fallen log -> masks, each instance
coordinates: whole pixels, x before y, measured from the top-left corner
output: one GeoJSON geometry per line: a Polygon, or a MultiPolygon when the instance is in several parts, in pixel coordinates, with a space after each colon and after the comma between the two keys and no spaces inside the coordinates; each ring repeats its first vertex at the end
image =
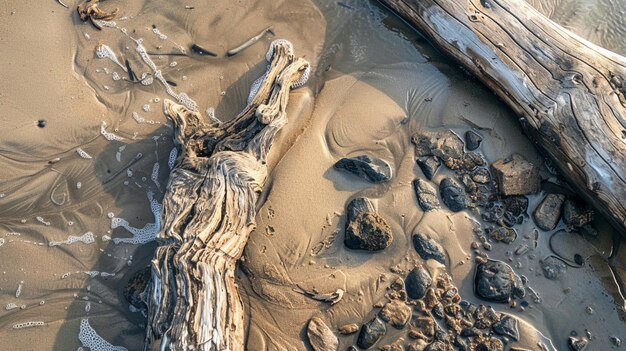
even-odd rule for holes
{"type": "Polygon", "coordinates": [[[397,13],[430,39],[435,46],[452,57],[490,88],[519,116],[522,127],[555,164],[567,180],[591,203],[610,220],[616,229],[626,235],[626,58],[592,44],[548,19],[522,0],[379,0],[397,13]]]}
{"type": "Polygon", "coordinates": [[[175,124],[175,141],[182,151],[171,174],[163,203],[163,227],[157,239],[159,245],[152,262],[152,272],[147,294],[148,316],[145,350],[243,350],[245,341],[244,314],[234,275],[237,262],[255,225],[256,203],[268,173],[266,159],[274,137],[287,121],[286,110],[290,89],[301,86],[307,80],[310,70],[309,64],[301,58],[295,59],[291,44],[283,39],[272,42],[266,58],[269,63],[266,73],[252,85],[248,106],[235,118],[225,123],[205,118],[200,114],[168,100],[164,101],[164,110],[175,124]]]}

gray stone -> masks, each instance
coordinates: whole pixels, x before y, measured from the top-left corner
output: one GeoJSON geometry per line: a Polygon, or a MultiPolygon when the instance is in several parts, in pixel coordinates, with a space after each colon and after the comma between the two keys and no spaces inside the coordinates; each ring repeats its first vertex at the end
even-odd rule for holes
{"type": "Polygon", "coordinates": [[[564,202],[563,209],[563,218],[564,222],[568,227],[573,228],[579,228],[584,226],[588,224],[592,221],[594,217],[594,213],[592,209],[583,202],[569,198],[564,202]]]}
{"type": "Polygon", "coordinates": [[[392,300],[383,307],[379,313],[379,317],[384,321],[388,323],[393,327],[397,329],[402,329],[409,321],[411,317],[412,312],[411,308],[401,301],[397,300],[392,300]]]}
{"type": "Polygon", "coordinates": [[[503,206],[505,211],[516,217],[526,213],[528,207],[529,201],[526,196],[509,196],[502,199],[503,206]]]}
{"type": "Polygon", "coordinates": [[[500,335],[508,337],[513,340],[518,341],[519,339],[518,322],[516,318],[506,315],[504,315],[501,319],[492,326],[494,332],[500,335]]]}
{"type": "Polygon", "coordinates": [[[421,179],[413,180],[414,189],[417,196],[418,202],[422,210],[426,212],[440,207],[439,199],[435,187],[428,182],[421,179]]]}
{"type": "Polygon", "coordinates": [[[417,157],[430,156],[438,156],[448,168],[454,169],[458,169],[461,164],[464,154],[464,145],[462,140],[453,132],[449,130],[448,131],[429,133],[417,133],[412,138],[412,142],[414,143],[417,157]]]}
{"type": "Polygon", "coordinates": [[[489,237],[493,240],[499,242],[507,243],[508,244],[516,240],[517,236],[517,232],[514,228],[502,227],[493,228],[493,229],[489,231],[489,237]]]}
{"type": "Polygon", "coordinates": [[[561,260],[554,256],[548,256],[540,262],[543,273],[546,278],[552,280],[557,280],[562,277],[562,275],[567,271],[567,267],[561,260]]]}
{"type": "Polygon", "coordinates": [[[491,166],[492,174],[498,186],[500,194],[505,195],[523,195],[537,193],[540,188],[540,179],[538,169],[531,163],[518,154],[514,154],[506,159],[496,161],[491,166]]]}
{"type": "Polygon", "coordinates": [[[386,333],[386,328],[384,322],[375,316],[373,319],[366,323],[362,326],[357,340],[357,346],[364,349],[368,349],[378,342],[386,333]]]}
{"type": "Polygon", "coordinates": [[[465,133],[465,136],[466,148],[471,151],[477,149],[480,145],[483,139],[480,135],[473,131],[470,130],[465,133]]]}
{"type": "Polygon", "coordinates": [[[391,245],[393,238],[391,228],[385,219],[380,216],[375,210],[373,205],[369,199],[363,198],[356,198],[349,203],[347,207],[347,219],[346,223],[344,244],[350,249],[372,251],[379,251],[384,249],[391,245]]]}
{"type": "Polygon", "coordinates": [[[533,218],[536,225],[541,229],[547,231],[553,230],[556,226],[561,216],[561,211],[565,198],[565,196],[561,194],[548,194],[535,209],[533,213],[533,218]]]}
{"type": "Polygon", "coordinates": [[[433,177],[439,168],[441,163],[437,157],[433,156],[425,156],[417,159],[417,163],[419,167],[424,175],[428,180],[432,180],[433,177]]]}
{"type": "Polygon", "coordinates": [[[413,244],[415,249],[423,260],[433,259],[445,265],[445,256],[443,250],[439,244],[432,239],[427,238],[425,235],[417,233],[413,235],[413,244]]]}
{"type": "Polygon", "coordinates": [[[420,299],[424,297],[428,288],[432,285],[432,279],[428,271],[424,267],[420,266],[410,271],[405,280],[405,286],[408,297],[412,299],[420,299]]]}
{"type": "Polygon", "coordinates": [[[486,306],[481,304],[477,306],[473,314],[474,319],[475,321],[474,326],[479,329],[487,329],[493,326],[493,324],[499,321],[500,317],[496,311],[490,306],[486,306]]]}
{"type": "Polygon", "coordinates": [[[582,337],[581,338],[570,336],[568,340],[568,345],[571,351],[581,351],[585,350],[589,342],[590,341],[586,338],[582,337]]]}
{"type": "Polygon", "coordinates": [[[476,269],[475,280],[475,291],[478,296],[487,301],[500,302],[504,303],[515,297],[523,297],[525,293],[521,280],[514,272],[510,266],[502,261],[488,260],[487,262],[479,264],[476,269]]]}
{"type": "Polygon", "coordinates": [[[477,183],[482,184],[488,184],[491,179],[491,174],[488,169],[484,168],[480,168],[476,170],[475,170],[471,176],[472,180],[477,183]]]}
{"type": "Polygon", "coordinates": [[[441,182],[439,186],[440,191],[442,200],[447,207],[452,211],[457,212],[462,210],[466,208],[468,201],[467,196],[462,186],[457,182],[450,178],[444,178],[441,182]]]}
{"type": "Polygon", "coordinates": [[[330,328],[325,324],[323,320],[318,317],[312,317],[308,324],[307,331],[307,336],[310,343],[314,351],[337,351],[339,343],[338,338],[334,334],[330,328]]]}
{"type": "Polygon", "coordinates": [[[424,350],[427,351],[453,351],[454,349],[452,345],[450,343],[441,341],[436,341],[432,343],[424,350]]]}
{"type": "Polygon", "coordinates": [[[350,158],[343,158],[333,165],[337,169],[342,169],[372,183],[380,183],[388,181],[391,179],[391,169],[388,163],[382,160],[365,155],[362,155],[350,158]]]}

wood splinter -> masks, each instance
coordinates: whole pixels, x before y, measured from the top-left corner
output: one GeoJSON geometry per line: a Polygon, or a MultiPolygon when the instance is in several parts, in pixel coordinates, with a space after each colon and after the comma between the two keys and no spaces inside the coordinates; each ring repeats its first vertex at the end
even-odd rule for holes
{"type": "Polygon", "coordinates": [[[169,100],[164,100],[164,109],[175,125],[175,139],[181,153],[171,173],[163,204],[163,227],[157,238],[159,244],[152,262],[152,272],[147,294],[148,322],[145,350],[243,350],[245,338],[243,308],[234,275],[237,261],[241,256],[249,236],[255,226],[256,204],[268,174],[267,158],[273,139],[287,120],[286,110],[290,90],[305,83],[311,67],[303,58],[294,58],[291,44],[285,40],[276,40],[270,46],[268,54],[269,67],[251,101],[238,116],[229,122],[214,123],[203,116],[169,100]]]}

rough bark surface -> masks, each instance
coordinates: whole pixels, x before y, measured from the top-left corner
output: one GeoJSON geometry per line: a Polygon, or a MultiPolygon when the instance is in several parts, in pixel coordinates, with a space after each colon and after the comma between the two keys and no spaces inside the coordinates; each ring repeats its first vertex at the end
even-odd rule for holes
{"type": "Polygon", "coordinates": [[[522,0],[379,0],[395,11],[430,39],[434,45],[452,57],[494,91],[519,115],[524,130],[542,148],[572,185],[612,221],[615,227],[624,234],[626,229],[626,58],[590,43],[546,18],[522,0]]]}
{"type": "Polygon", "coordinates": [[[148,291],[148,324],[145,349],[150,350],[244,350],[244,314],[234,275],[236,264],[255,225],[256,203],[268,173],[266,158],[276,134],[287,121],[286,110],[290,89],[301,86],[306,80],[310,71],[309,63],[302,59],[295,59],[290,42],[278,40],[273,42],[266,57],[269,63],[266,73],[253,85],[248,105],[237,117],[226,123],[205,118],[200,114],[168,100],[164,102],[165,112],[175,124],[175,139],[182,151],[172,172],[163,202],[163,227],[157,239],[159,244],[152,262],[152,275],[148,291]]]}

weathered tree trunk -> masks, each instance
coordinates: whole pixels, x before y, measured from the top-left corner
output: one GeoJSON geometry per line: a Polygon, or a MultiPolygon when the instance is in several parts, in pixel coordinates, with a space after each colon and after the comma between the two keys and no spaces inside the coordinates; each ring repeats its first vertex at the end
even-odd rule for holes
{"type": "Polygon", "coordinates": [[[290,89],[303,85],[310,71],[309,64],[302,59],[294,59],[291,43],[278,39],[271,46],[266,59],[270,61],[266,74],[253,85],[248,106],[232,121],[225,123],[205,118],[200,114],[168,100],[164,102],[165,112],[174,122],[177,143],[182,151],[172,172],[163,202],[163,228],[157,239],[159,244],[152,263],[152,276],[148,291],[148,329],[146,339],[146,349],[173,350],[244,350],[244,315],[234,276],[236,264],[255,225],[256,202],[268,174],[266,159],[274,136],[286,122],[286,108],[290,89]]]}
{"type": "Polygon", "coordinates": [[[519,116],[524,129],[550,157],[572,185],[612,221],[617,229],[626,234],[626,59],[586,41],[543,16],[523,0],[381,0],[429,38],[436,47],[450,55],[499,95],[519,116]]]}

